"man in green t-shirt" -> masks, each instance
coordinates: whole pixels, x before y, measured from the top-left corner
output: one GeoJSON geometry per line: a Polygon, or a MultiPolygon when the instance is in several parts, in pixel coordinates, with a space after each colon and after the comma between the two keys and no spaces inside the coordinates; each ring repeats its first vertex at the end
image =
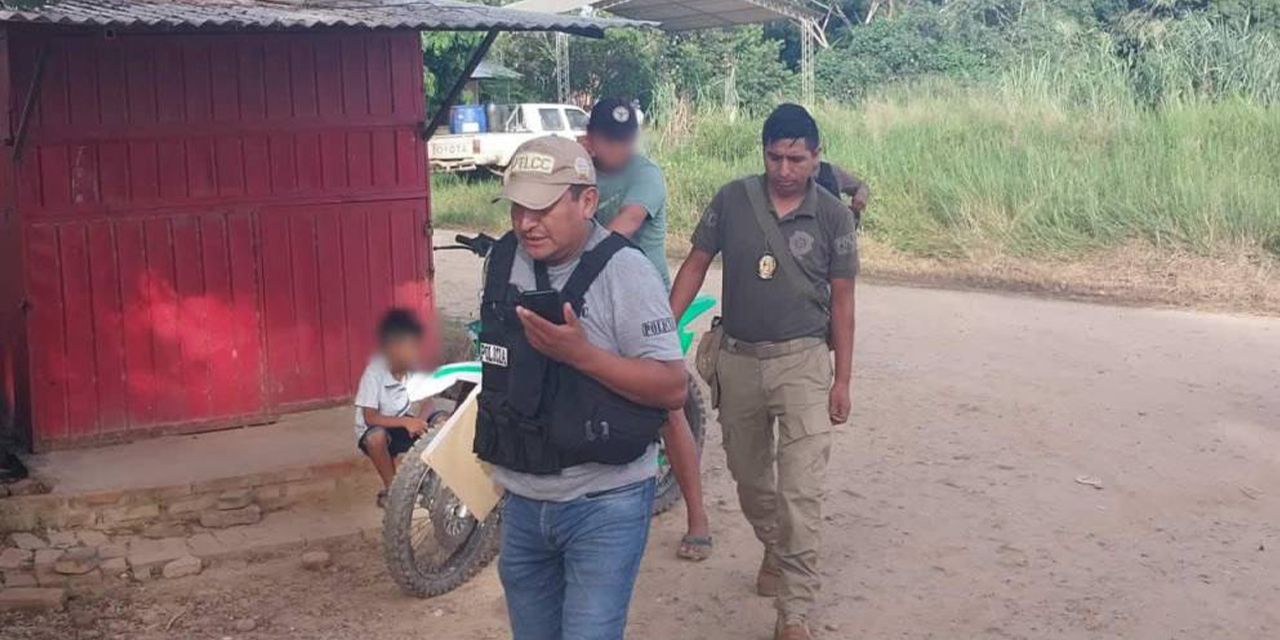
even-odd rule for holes
{"type": "Polygon", "coordinates": [[[631,105],[617,98],[605,98],[593,108],[584,142],[596,165],[601,199],[596,218],[603,226],[629,237],[651,260],[666,285],[670,288],[670,278],[665,249],[667,193],[661,169],[648,158],[636,152],[638,129],[637,116],[631,105]]]}
{"type": "MultiPolygon", "coordinates": [[[[639,130],[638,114],[630,102],[613,97],[600,100],[592,110],[585,135],[580,141],[592,157],[597,170],[597,182],[600,198],[596,219],[609,230],[627,236],[644,252],[667,287],[671,284],[665,249],[667,193],[661,169],[653,162],[635,151],[639,130]]],[[[681,558],[696,561],[710,557],[712,543],[702,496],[697,445],[682,411],[672,411],[662,434],[667,452],[687,506],[688,530],[677,553],[681,558]]]]}

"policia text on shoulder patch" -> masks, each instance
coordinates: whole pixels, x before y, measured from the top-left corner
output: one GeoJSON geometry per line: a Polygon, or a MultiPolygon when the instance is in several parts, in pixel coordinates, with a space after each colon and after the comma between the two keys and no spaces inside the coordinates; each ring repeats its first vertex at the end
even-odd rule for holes
{"type": "Polygon", "coordinates": [[[647,338],[657,336],[676,331],[676,321],[672,318],[662,318],[649,321],[642,324],[642,330],[643,336],[647,338]]]}

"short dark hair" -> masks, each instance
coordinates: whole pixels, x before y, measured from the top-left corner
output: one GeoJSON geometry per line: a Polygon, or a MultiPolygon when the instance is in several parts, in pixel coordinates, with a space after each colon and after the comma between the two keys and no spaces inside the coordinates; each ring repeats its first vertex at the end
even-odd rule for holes
{"type": "Polygon", "coordinates": [[[415,338],[422,338],[425,329],[413,311],[403,308],[392,308],[385,313],[379,323],[377,336],[380,343],[385,343],[392,340],[408,337],[415,338]]]}
{"type": "Polygon", "coordinates": [[[582,195],[589,189],[596,188],[595,185],[581,184],[572,184],[574,185],[569,185],[568,192],[573,200],[576,201],[580,200],[582,195]]]}
{"type": "Polygon", "coordinates": [[[820,147],[820,135],[816,122],[805,108],[797,104],[785,103],[775,108],[764,122],[762,134],[762,144],[766,147],[777,140],[804,139],[808,150],[815,151],[820,147]]]}

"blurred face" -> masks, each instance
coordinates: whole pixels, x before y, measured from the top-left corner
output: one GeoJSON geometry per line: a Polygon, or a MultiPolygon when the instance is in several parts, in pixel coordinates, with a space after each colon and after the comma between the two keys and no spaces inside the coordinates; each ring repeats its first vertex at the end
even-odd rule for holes
{"type": "Polygon", "coordinates": [[[625,140],[612,139],[597,133],[588,133],[581,141],[583,145],[591,155],[597,169],[602,172],[611,173],[621,170],[631,158],[636,149],[636,138],[625,140]]]}
{"type": "Polygon", "coordinates": [[[384,340],[382,344],[382,353],[388,364],[388,368],[394,372],[406,371],[413,368],[417,361],[421,346],[421,340],[417,337],[410,335],[397,335],[384,340]]]}
{"type": "Polygon", "coordinates": [[[547,209],[539,210],[530,209],[513,202],[510,211],[512,227],[521,245],[534,260],[555,264],[560,264],[577,256],[588,237],[591,228],[590,221],[596,210],[599,194],[595,187],[590,187],[575,198],[571,190],[567,190],[556,203],[547,209]]]}
{"type": "Polygon", "coordinates": [[[776,140],[767,145],[764,150],[765,169],[771,190],[776,196],[789,197],[803,193],[807,187],[808,181],[817,171],[820,155],[818,149],[810,150],[804,138],[776,140]]]}

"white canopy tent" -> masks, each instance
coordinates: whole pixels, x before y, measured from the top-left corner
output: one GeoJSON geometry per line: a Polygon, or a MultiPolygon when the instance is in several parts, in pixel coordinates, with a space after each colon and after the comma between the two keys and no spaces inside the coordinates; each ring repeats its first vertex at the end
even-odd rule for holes
{"type": "Polygon", "coordinates": [[[662,29],[675,32],[771,22],[783,19],[821,21],[826,12],[814,9],[807,3],[777,0],[601,0],[592,4],[595,9],[605,11],[624,17],[639,15],[649,16],[646,20],[660,23],[662,29]]]}
{"type": "MultiPolygon", "coordinates": [[[[520,0],[503,8],[552,13],[607,11],[621,17],[657,23],[664,31],[677,32],[788,20],[795,21],[801,30],[802,53],[801,66],[803,102],[811,105],[814,99],[814,56],[817,46],[826,47],[825,27],[830,18],[839,11],[835,3],[812,0],[520,0]]],[[[568,40],[558,36],[556,45],[557,67],[557,83],[560,101],[568,101],[570,90],[568,83],[568,40]]]]}

